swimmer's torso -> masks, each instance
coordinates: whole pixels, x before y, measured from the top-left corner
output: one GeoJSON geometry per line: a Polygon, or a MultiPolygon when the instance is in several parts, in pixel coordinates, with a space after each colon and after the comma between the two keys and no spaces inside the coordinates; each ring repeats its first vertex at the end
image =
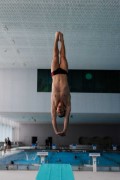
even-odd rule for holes
{"type": "Polygon", "coordinates": [[[68,83],[67,75],[63,74],[58,74],[52,77],[52,92],[51,97],[53,102],[54,101],[56,107],[58,103],[60,101],[62,101],[66,107],[69,103],[70,99],[70,92],[69,88],[68,83]]]}

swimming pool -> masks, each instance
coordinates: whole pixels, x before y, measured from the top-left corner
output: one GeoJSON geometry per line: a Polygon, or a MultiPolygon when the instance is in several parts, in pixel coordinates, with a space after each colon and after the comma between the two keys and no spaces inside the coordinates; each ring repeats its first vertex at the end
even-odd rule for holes
{"type": "MultiPolygon", "coordinates": [[[[92,167],[92,157],[89,156],[89,152],[81,152],[77,151],[71,152],[61,151],[49,151],[48,153],[48,157],[45,158],[45,163],[62,164],[69,164],[73,166],[71,167],[78,167],[78,169],[85,167],[92,167]]],[[[35,166],[38,168],[40,164],[41,160],[40,156],[39,156],[36,154],[41,151],[36,150],[21,150],[23,151],[16,152],[10,155],[6,155],[6,156],[0,158],[0,167],[2,166],[6,166],[11,164],[13,165],[27,166],[25,167],[35,166]]],[[[100,157],[97,157],[97,167],[101,169],[101,168],[106,167],[110,169],[114,167],[118,171],[120,168],[120,153],[118,152],[100,152],[100,157]]]]}

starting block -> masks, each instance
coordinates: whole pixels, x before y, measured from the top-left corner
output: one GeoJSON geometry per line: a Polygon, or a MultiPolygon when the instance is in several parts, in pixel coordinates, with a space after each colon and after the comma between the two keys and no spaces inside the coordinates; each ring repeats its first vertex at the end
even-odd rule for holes
{"type": "Polygon", "coordinates": [[[91,156],[93,160],[93,172],[97,172],[97,159],[96,161],[97,157],[100,157],[100,153],[89,153],[89,156],[91,156]]]}
{"type": "Polygon", "coordinates": [[[41,160],[41,164],[44,163],[45,163],[45,157],[48,156],[48,152],[37,152],[37,156],[40,156],[41,160]]]}

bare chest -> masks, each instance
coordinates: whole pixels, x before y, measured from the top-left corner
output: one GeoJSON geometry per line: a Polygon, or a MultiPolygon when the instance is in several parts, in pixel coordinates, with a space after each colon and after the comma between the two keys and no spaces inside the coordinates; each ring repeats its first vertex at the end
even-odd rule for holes
{"type": "Polygon", "coordinates": [[[58,102],[62,101],[64,104],[65,105],[67,105],[68,98],[68,94],[60,93],[54,93],[53,96],[54,101],[57,106],[58,102]]]}

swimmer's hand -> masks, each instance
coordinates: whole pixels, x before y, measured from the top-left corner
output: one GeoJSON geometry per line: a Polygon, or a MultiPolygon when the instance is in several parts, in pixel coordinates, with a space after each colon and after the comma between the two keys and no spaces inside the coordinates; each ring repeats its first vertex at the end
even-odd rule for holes
{"type": "Polygon", "coordinates": [[[65,131],[62,131],[55,133],[60,136],[66,136],[66,132],[65,131]]]}

